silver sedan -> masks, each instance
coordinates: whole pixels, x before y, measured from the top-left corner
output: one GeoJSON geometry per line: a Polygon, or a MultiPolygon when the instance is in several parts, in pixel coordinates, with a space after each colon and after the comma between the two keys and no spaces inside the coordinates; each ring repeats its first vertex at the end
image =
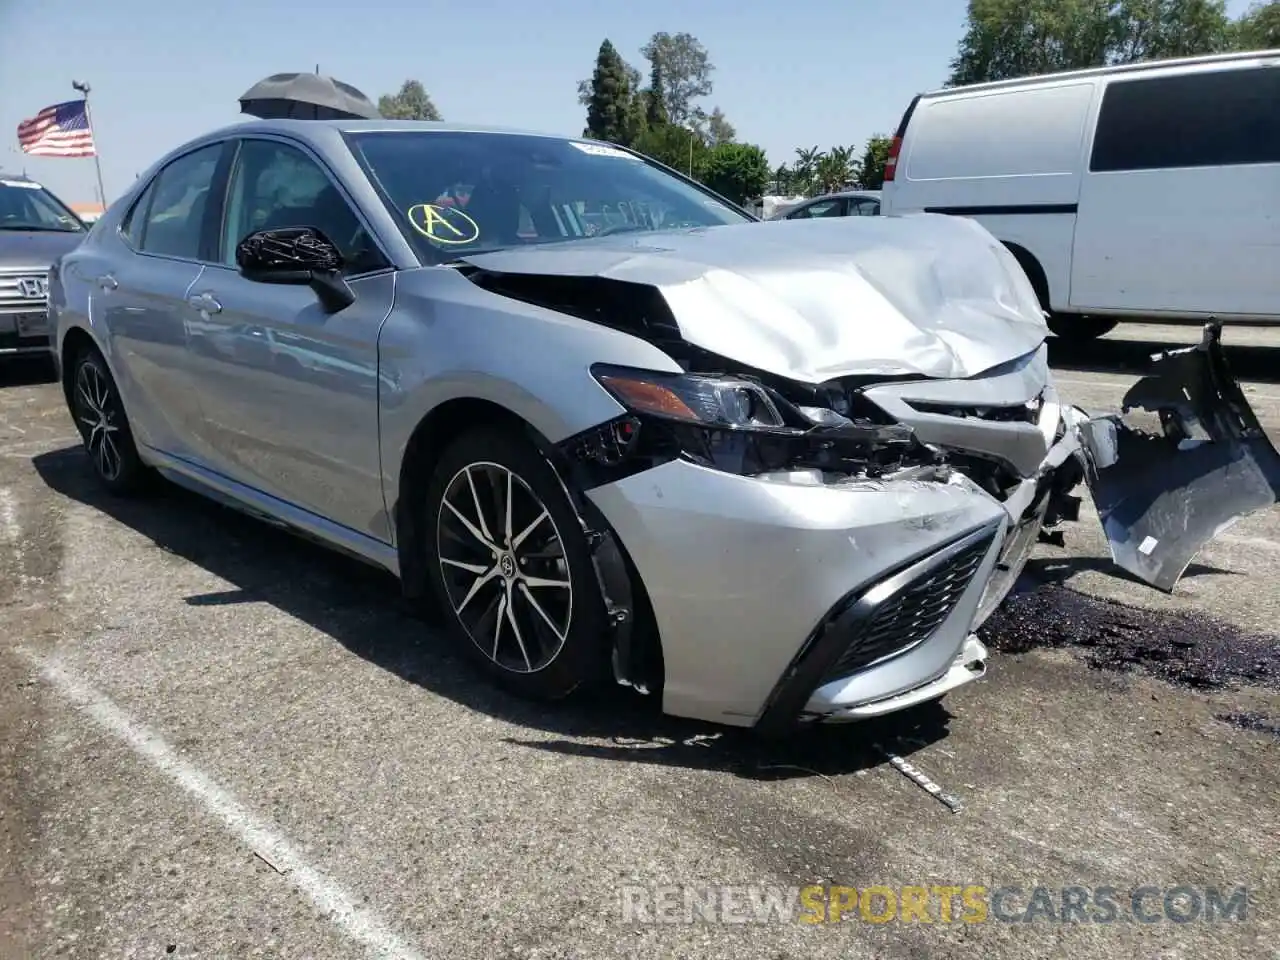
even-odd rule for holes
{"type": "MultiPolygon", "coordinates": [[[[159,161],[51,271],[50,306],[66,398],[100,482],[119,494],[139,493],[157,474],[396,573],[408,594],[439,610],[462,649],[500,682],[523,694],[555,699],[598,683],[620,682],[657,697],[670,714],[779,731],[802,721],[870,717],[939,697],[983,674],[987,652],[973,631],[1009,590],[1042,528],[1073,518],[1071,491],[1087,470],[1122,564],[1167,589],[1219,521],[1261,504],[1218,495],[1173,537],[1164,494],[1143,480],[1168,471],[1131,468],[1138,438],[1120,420],[1090,420],[1058,403],[1046,364],[1046,327],[1032,287],[1009,253],[972,221],[936,216],[761,223],[689,179],[624,149],[584,140],[406,122],[297,120],[243,123],[194,140],[159,161]]],[[[1221,365],[1210,339],[1196,362],[1221,365]]]]}

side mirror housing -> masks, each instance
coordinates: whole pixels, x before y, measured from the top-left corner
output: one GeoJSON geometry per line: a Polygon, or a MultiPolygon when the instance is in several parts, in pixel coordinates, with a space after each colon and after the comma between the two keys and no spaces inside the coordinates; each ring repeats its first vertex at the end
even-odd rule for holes
{"type": "Polygon", "coordinates": [[[331,313],[338,312],[354,302],[355,296],[340,272],[345,262],[336,245],[321,231],[313,227],[301,226],[256,231],[245,237],[236,247],[236,262],[243,277],[255,282],[311,286],[325,310],[331,313]]]}

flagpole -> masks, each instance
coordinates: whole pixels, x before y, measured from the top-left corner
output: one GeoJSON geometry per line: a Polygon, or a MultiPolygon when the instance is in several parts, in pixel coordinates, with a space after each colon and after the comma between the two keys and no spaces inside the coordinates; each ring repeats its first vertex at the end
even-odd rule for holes
{"type": "Polygon", "coordinates": [[[96,132],[94,130],[89,104],[90,84],[72,80],[72,85],[75,90],[81,93],[83,97],[87,122],[94,141],[94,156],[99,192],[99,196],[104,212],[107,205],[98,149],[96,132]]]}

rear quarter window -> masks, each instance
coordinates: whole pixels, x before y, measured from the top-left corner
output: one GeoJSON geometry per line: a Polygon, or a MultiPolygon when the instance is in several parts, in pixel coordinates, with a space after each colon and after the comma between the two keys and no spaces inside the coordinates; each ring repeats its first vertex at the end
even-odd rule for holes
{"type": "Polygon", "coordinates": [[[1101,104],[1090,164],[1092,172],[1204,167],[1280,162],[1280,66],[1203,72],[1129,80],[1115,80],[1108,84],[1101,104]]]}
{"type": "Polygon", "coordinates": [[[1094,80],[1077,83],[920,100],[909,123],[905,169],[898,176],[913,180],[1030,176],[1071,173],[1078,170],[1084,129],[1095,87],[1094,80]]]}

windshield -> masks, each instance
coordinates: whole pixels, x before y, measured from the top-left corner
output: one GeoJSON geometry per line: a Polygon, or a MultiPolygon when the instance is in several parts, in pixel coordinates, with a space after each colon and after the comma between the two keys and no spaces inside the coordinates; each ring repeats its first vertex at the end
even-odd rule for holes
{"type": "Polygon", "coordinates": [[[349,143],[425,263],[441,263],[468,254],[541,243],[568,241],[623,232],[723,225],[750,221],[750,217],[698,188],[629,153],[596,143],[527,135],[462,132],[385,132],[348,134],[349,143]]]}
{"type": "Polygon", "coordinates": [[[0,179],[0,230],[21,231],[80,232],[84,230],[82,222],[67,208],[51,194],[39,185],[28,181],[0,179]]]}

